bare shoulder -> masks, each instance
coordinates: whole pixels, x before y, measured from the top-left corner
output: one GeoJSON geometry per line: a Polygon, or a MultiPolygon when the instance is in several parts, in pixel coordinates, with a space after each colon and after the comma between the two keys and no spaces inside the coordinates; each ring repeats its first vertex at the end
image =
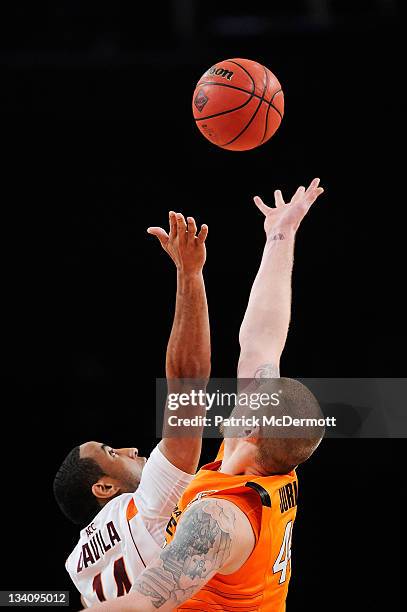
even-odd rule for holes
{"type": "Polygon", "coordinates": [[[249,556],[255,544],[255,540],[249,521],[243,512],[232,502],[218,498],[209,498],[193,502],[180,519],[174,538],[161,552],[159,558],[140,575],[133,586],[133,590],[137,592],[155,608],[161,608],[163,612],[167,612],[188,599],[217,573],[229,574],[239,569],[249,556]]]}
{"type": "Polygon", "coordinates": [[[207,524],[211,524],[216,525],[216,529],[232,535],[235,531],[238,513],[242,514],[240,510],[232,503],[221,498],[211,498],[207,499],[203,499],[193,502],[189,508],[185,511],[179,524],[183,531],[188,530],[199,522],[203,521],[207,524]]]}
{"type": "Polygon", "coordinates": [[[218,565],[216,568],[217,572],[226,574],[236,571],[243,563],[246,557],[245,553],[249,556],[255,544],[255,539],[249,519],[239,507],[231,501],[220,498],[212,497],[194,502],[184,514],[179,524],[177,532],[179,542],[185,543],[191,537],[196,537],[197,532],[204,537],[203,546],[210,545],[216,553],[222,550],[222,554],[217,556],[218,565]]]}

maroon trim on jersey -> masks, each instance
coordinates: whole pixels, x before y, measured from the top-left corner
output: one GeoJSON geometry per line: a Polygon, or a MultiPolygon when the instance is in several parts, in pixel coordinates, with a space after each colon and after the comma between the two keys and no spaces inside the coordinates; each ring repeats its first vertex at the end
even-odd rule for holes
{"type": "Polygon", "coordinates": [[[130,522],[131,521],[127,520],[128,525],[130,534],[134,545],[141,561],[143,563],[144,567],[146,567],[146,563],[144,561],[141,555],[138,547],[134,539],[131,528],[130,522]]]}

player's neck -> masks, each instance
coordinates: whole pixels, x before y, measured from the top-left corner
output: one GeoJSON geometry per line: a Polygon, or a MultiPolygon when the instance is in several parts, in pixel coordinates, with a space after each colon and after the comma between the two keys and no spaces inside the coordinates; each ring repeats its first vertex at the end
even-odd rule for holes
{"type": "Polygon", "coordinates": [[[240,475],[263,476],[255,462],[253,453],[250,449],[245,451],[244,449],[236,448],[230,452],[226,451],[221,465],[219,469],[220,472],[231,475],[240,475]]]}

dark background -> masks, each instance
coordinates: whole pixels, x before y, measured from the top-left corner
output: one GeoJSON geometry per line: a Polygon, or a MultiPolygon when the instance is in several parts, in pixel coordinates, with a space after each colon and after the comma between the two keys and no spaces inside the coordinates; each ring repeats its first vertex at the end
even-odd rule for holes
{"type": "MultiPolygon", "coordinates": [[[[209,226],[206,278],[212,330],[214,376],[234,376],[238,354],[238,331],[263,246],[262,221],[250,198],[257,193],[269,202],[276,187],[289,197],[298,186],[319,175],[326,192],[305,221],[297,238],[292,321],[281,373],[294,377],[395,377],[404,375],[400,295],[403,228],[399,219],[405,196],[395,151],[401,126],[400,2],[392,1],[317,0],[284,2],[198,1],[129,2],[63,1],[2,3],[0,11],[2,148],[2,416],[3,461],[1,502],[3,561],[1,589],[71,589],[72,610],[80,606],[63,565],[76,540],[76,530],[61,517],[52,495],[52,479],[59,464],[71,446],[93,438],[119,447],[136,445],[146,455],[154,444],[154,377],[164,375],[164,356],[173,314],[176,272],[145,229],[149,225],[166,225],[169,208],[192,215],[209,226]],[[241,154],[217,149],[201,136],[192,121],[191,98],[197,79],[218,60],[235,57],[252,58],[266,65],[281,79],[287,107],[282,126],[268,144],[241,154]]],[[[294,567],[288,602],[288,610],[373,609],[379,593],[388,593],[398,538],[397,512],[404,440],[327,440],[300,472],[301,497],[293,553],[294,567]]],[[[214,455],[214,440],[205,443],[203,463],[214,455]]]]}

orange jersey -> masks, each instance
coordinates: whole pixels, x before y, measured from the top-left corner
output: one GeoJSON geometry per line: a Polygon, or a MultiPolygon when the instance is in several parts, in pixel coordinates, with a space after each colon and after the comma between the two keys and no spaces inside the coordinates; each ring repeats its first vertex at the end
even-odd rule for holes
{"type": "Polygon", "coordinates": [[[215,459],[215,462],[219,461],[223,461],[224,453],[224,441],[222,441],[221,445],[218,451],[217,455],[215,459]]]}
{"type": "Polygon", "coordinates": [[[296,514],[298,493],[298,483],[295,470],[284,476],[252,477],[245,475],[229,475],[217,471],[222,462],[218,461],[203,467],[187,487],[173,513],[166,530],[166,540],[168,544],[173,539],[179,518],[188,505],[204,497],[212,497],[226,499],[232,502],[242,510],[250,521],[255,535],[255,546],[250,556],[238,571],[228,575],[217,574],[196,594],[177,608],[178,611],[192,610],[226,612],[284,612],[291,571],[291,547],[292,529],[296,514]]]}

